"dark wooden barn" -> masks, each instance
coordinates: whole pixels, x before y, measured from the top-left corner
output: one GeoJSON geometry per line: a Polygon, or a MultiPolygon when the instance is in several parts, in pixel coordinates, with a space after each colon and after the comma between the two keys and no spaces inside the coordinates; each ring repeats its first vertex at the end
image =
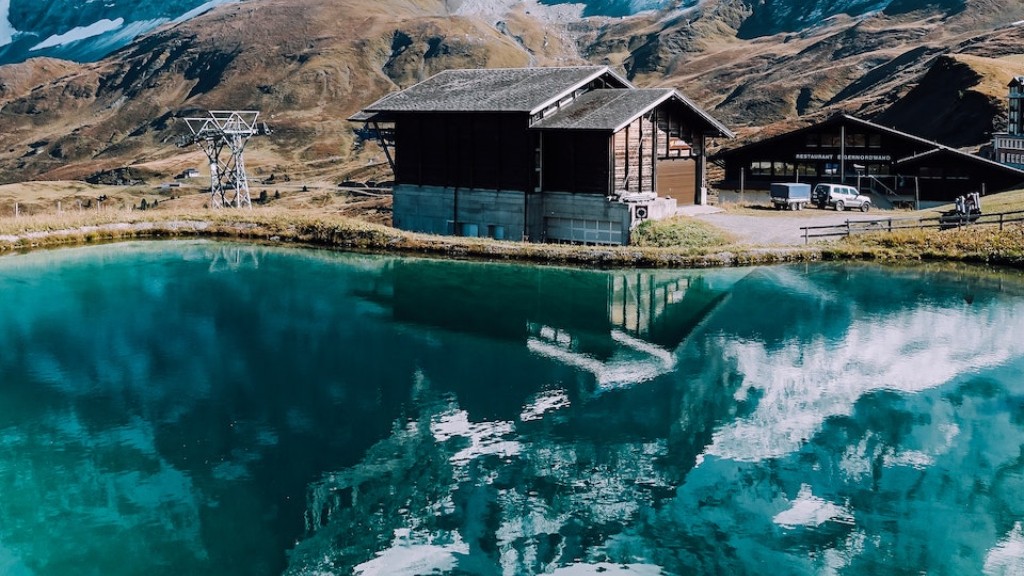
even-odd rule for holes
{"type": "Polygon", "coordinates": [[[368,124],[382,135],[395,173],[394,223],[397,228],[431,233],[542,241],[619,244],[628,242],[631,229],[643,219],[671,216],[679,205],[706,202],[705,142],[708,137],[731,136],[730,131],[673,89],[638,89],[606,67],[518,69],[448,70],[405,90],[388,95],[350,119],[368,124]]]}
{"type": "Polygon", "coordinates": [[[845,114],[837,114],[823,122],[747,145],[719,152],[711,159],[725,168],[723,188],[746,189],[767,189],[771,182],[799,181],[813,183],[832,182],[849,184],[895,203],[948,202],[963,194],[978,192],[982,194],[997,192],[1024,184],[1024,171],[1013,168],[918,137],[845,114]]]}

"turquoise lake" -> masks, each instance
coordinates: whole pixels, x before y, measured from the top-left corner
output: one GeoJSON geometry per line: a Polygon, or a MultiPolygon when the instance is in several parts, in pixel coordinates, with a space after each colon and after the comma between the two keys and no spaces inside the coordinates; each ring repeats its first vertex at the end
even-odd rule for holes
{"type": "Polygon", "coordinates": [[[104,245],[0,257],[0,575],[400,575],[433,574],[509,575],[900,574],[1023,574],[1024,566],[1024,275],[992,269],[821,264],[698,271],[598,271],[381,257],[202,241],[177,241],[104,245]]]}

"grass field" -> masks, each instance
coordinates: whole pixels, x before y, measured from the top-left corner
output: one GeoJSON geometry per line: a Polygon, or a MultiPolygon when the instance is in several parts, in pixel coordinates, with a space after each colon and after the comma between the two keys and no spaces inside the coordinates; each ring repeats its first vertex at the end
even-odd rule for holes
{"type": "MultiPolygon", "coordinates": [[[[1024,227],[1012,224],[1001,231],[993,227],[969,227],[959,231],[915,230],[860,235],[846,240],[803,247],[738,246],[726,232],[692,218],[682,217],[644,224],[637,231],[635,245],[624,247],[555,245],[427,235],[399,231],[379,222],[390,221],[390,202],[375,195],[326,189],[288,190],[251,210],[208,210],[209,195],[176,189],[182,196],[154,194],[153,189],[96,187],[80,184],[31,183],[0,187],[0,203],[29,207],[18,216],[0,214],[0,252],[45,246],[68,245],[121,239],[202,236],[401,253],[592,266],[631,267],[705,267],[835,259],[891,261],[943,260],[994,263],[1024,268],[1024,227]],[[136,205],[144,198],[158,201],[157,209],[139,210],[136,205]],[[103,194],[108,199],[98,205],[95,200],[103,194]]],[[[987,197],[982,201],[986,213],[1024,209],[1024,190],[987,197]]],[[[906,213],[908,217],[936,215],[937,209],[906,213]]]]}

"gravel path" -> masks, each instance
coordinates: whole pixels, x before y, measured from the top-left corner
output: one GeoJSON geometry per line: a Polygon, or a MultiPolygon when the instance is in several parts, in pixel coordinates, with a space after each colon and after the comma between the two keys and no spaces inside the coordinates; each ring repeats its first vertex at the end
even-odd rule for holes
{"type": "Polygon", "coordinates": [[[841,212],[811,208],[797,212],[781,212],[765,209],[764,214],[734,213],[726,211],[694,213],[693,216],[718,227],[734,235],[739,242],[750,244],[770,244],[803,245],[804,241],[801,227],[810,226],[841,225],[848,221],[877,220],[900,217],[891,212],[874,210],[868,213],[854,212],[841,212]]]}

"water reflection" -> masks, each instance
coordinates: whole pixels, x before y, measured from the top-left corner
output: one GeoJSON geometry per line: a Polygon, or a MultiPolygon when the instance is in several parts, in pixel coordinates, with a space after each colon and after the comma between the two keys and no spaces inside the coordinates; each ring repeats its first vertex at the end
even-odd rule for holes
{"type": "Polygon", "coordinates": [[[290,574],[673,574],[816,573],[1013,573],[1024,568],[1024,284],[1016,274],[985,271],[819,266],[685,272],[605,272],[364,257],[198,242],[111,246],[0,258],[0,574],[103,573],[290,574]]]}

